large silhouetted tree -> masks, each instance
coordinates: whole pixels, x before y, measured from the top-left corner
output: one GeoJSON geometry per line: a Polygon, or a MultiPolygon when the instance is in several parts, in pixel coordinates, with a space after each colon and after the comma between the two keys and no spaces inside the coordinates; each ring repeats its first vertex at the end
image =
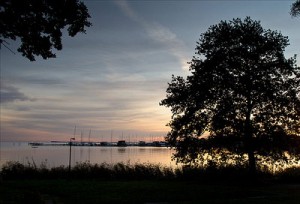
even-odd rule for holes
{"type": "Polygon", "coordinates": [[[210,27],[207,32],[202,34],[196,46],[196,54],[190,63],[191,75],[186,78],[173,76],[168,88],[166,98],[160,104],[171,108],[172,114],[172,119],[169,124],[171,130],[165,138],[177,151],[174,155],[178,162],[194,164],[204,163],[213,157],[212,162],[222,161],[228,164],[238,160],[247,161],[251,172],[255,174],[257,158],[265,158],[274,160],[292,158],[288,156],[298,156],[300,145],[299,141],[300,107],[299,93],[300,81],[300,69],[296,65],[295,57],[286,59],[284,55],[285,48],[288,44],[288,38],[276,31],[262,29],[261,23],[248,17],[244,20],[236,19],[228,22],[224,21],[210,27]]]}
{"type": "Polygon", "coordinates": [[[292,5],[291,7],[290,14],[294,17],[296,17],[300,15],[300,0],[296,0],[292,5]]]}
{"type": "Polygon", "coordinates": [[[9,39],[13,40],[20,39],[21,44],[18,50],[24,56],[33,62],[36,56],[42,56],[44,59],[56,57],[52,49],[62,50],[62,45],[61,39],[62,35],[62,31],[66,26],[69,35],[73,37],[79,32],[85,32],[85,27],[91,26],[91,24],[88,20],[90,17],[87,7],[81,2],[77,0],[0,0],[0,41],[2,44],[5,39],[9,39]]]}

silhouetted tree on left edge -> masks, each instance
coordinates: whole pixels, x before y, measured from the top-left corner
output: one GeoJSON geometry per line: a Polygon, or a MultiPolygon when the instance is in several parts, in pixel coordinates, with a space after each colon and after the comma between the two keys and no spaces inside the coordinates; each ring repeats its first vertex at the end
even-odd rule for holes
{"type": "Polygon", "coordinates": [[[208,162],[228,164],[248,164],[250,172],[255,175],[257,162],[262,159],[266,162],[274,163],[276,161],[293,161],[292,158],[299,158],[300,152],[300,101],[299,97],[300,83],[300,68],[296,66],[295,57],[286,59],[284,55],[285,48],[288,44],[288,38],[276,31],[264,30],[258,21],[254,21],[247,17],[244,21],[237,19],[228,22],[224,21],[210,27],[207,32],[202,34],[196,48],[196,55],[190,63],[191,75],[186,78],[173,76],[172,80],[167,89],[167,97],[159,104],[171,108],[172,118],[169,124],[171,130],[165,138],[176,151],[174,155],[178,162],[197,165],[204,165],[208,162]]]}
{"type": "Polygon", "coordinates": [[[18,50],[24,56],[33,62],[36,56],[41,56],[45,59],[57,56],[53,53],[53,49],[62,50],[62,44],[61,40],[62,34],[62,29],[67,28],[69,36],[74,37],[79,32],[85,33],[85,27],[91,26],[91,24],[88,20],[90,17],[88,10],[84,3],[77,0],[0,0],[0,42],[2,43],[6,39],[16,40],[20,38],[21,44],[18,50]]]}
{"type": "Polygon", "coordinates": [[[292,5],[291,7],[290,14],[294,17],[296,17],[300,15],[300,0],[296,0],[292,5]]]}

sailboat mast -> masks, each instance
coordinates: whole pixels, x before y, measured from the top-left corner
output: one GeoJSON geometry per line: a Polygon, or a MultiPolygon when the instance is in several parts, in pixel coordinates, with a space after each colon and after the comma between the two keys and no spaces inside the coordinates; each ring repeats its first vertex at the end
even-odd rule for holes
{"type": "Polygon", "coordinates": [[[90,143],[91,130],[90,128],[88,141],[90,143]]]}
{"type": "Polygon", "coordinates": [[[75,139],[76,131],[76,126],[75,124],[74,133],[74,137],[75,139]]]}

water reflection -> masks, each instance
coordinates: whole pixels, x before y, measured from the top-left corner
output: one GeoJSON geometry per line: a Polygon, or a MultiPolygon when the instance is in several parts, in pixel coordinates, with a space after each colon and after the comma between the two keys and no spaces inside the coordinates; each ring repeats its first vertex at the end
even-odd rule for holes
{"type": "MultiPolygon", "coordinates": [[[[124,148],[117,148],[118,153],[120,153],[121,154],[126,152],[126,149],[124,148]]],[[[115,147],[114,146],[114,148],[115,148],[115,147]]]]}
{"type": "MultiPolygon", "coordinates": [[[[76,162],[82,162],[89,161],[92,163],[108,163],[113,164],[119,162],[134,164],[135,163],[152,163],[176,167],[175,161],[171,161],[172,152],[173,151],[165,147],[100,147],[90,146],[92,147],[84,146],[72,146],[72,165],[76,164],[76,162]]],[[[33,148],[26,143],[14,143],[2,142],[1,151],[1,156],[0,167],[7,161],[18,161],[24,164],[35,162],[38,166],[42,163],[46,163],[48,167],[51,167],[63,165],[68,165],[69,154],[69,150],[68,146],[40,146],[37,148],[33,148]]]]}

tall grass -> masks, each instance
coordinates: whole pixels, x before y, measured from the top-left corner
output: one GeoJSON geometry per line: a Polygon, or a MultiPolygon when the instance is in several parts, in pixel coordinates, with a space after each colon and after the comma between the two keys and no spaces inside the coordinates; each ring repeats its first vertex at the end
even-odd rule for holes
{"type": "Polygon", "coordinates": [[[66,178],[83,179],[164,179],[175,178],[175,172],[173,168],[163,166],[158,164],[154,164],[146,163],[140,164],[138,163],[133,165],[128,163],[122,163],[110,164],[106,163],[98,164],[94,164],[87,162],[76,163],[76,165],[69,170],[68,166],[61,166],[49,168],[48,169],[46,164],[42,163],[39,167],[34,164],[29,163],[25,164],[19,162],[11,161],[4,164],[2,168],[0,173],[3,179],[51,179],[55,178],[60,179],[66,178]]]}
{"type": "MultiPolygon", "coordinates": [[[[220,166],[212,165],[205,168],[198,167],[184,166],[177,168],[173,168],[157,164],[143,163],[129,164],[131,163],[122,163],[110,164],[106,163],[98,164],[93,164],[89,162],[76,163],[76,165],[70,169],[66,166],[61,166],[48,168],[46,163],[42,163],[39,167],[34,163],[21,164],[20,162],[14,162],[10,161],[3,165],[0,174],[3,180],[18,179],[92,179],[115,180],[125,179],[130,180],[153,179],[164,179],[195,180],[204,182],[221,181],[231,181],[250,180],[247,167],[243,166],[220,166]]],[[[274,173],[267,169],[263,168],[258,170],[256,179],[272,179],[277,181],[296,182],[300,182],[300,167],[291,167],[274,173]]]]}

